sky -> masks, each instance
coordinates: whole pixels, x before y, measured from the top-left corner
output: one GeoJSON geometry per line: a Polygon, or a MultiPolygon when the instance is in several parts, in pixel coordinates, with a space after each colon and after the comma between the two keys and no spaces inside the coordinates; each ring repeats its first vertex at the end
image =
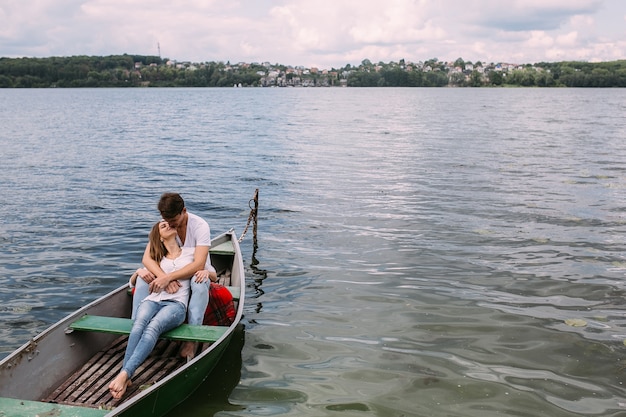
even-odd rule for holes
{"type": "Polygon", "coordinates": [[[454,61],[459,58],[472,62],[524,64],[575,60],[593,62],[626,59],[626,0],[274,0],[0,0],[0,57],[40,57],[86,55],[104,56],[121,54],[156,55],[178,61],[205,62],[213,61],[281,64],[329,69],[359,64],[366,58],[373,63],[398,61],[417,62],[436,58],[442,61],[454,61]]]}

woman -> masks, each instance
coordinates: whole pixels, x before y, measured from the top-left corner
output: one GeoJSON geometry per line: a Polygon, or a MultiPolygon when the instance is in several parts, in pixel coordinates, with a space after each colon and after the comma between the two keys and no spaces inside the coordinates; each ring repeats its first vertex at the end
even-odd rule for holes
{"type": "MultiPolygon", "coordinates": [[[[175,282],[179,287],[177,291],[173,292],[164,291],[152,293],[145,297],[138,308],[131,332],[129,337],[121,372],[109,385],[109,389],[113,398],[120,399],[124,395],[134,373],[149,355],[154,348],[161,334],[178,326],[184,322],[190,293],[190,279],[186,279],[175,282]]],[[[194,248],[181,248],[178,244],[176,238],[176,229],[170,227],[168,223],[163,220],[154,225],[150,233],[149,238],[151,245],[150,256],[159,263],[164,272],[169,273],[177,270],[193,262],[194,248]]]]}

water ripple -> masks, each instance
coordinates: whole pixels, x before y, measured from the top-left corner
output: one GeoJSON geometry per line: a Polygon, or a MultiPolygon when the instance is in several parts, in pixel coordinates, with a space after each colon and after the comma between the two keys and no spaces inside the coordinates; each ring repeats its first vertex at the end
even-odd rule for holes
{"type": "Polygon", "coordinates": [[[0,90],[0,142],[4,155],[0,181],[0,284],[0,354],[4,355],[68,313],[125,282],[140,261],[149,227],[159,218],[155,205],[160,192],[181,191],[190,210],[208,219],[215,234],[234,227],[239,234],[245,226],[254,189],[260,188],[259,241],[254,247],[250,236],[242,243],[248,276],[245,343],[236,364],[238,381],[220,404],[203,396],[194,400],[187,415],[285,415],[310,416],[344,414],[458,416],[514,415],[559,417],[624,414],[622,351],[626,337],[623,301],[626,294],[626,204],[624,91],[584,89],[195,89],[0,90]]]}

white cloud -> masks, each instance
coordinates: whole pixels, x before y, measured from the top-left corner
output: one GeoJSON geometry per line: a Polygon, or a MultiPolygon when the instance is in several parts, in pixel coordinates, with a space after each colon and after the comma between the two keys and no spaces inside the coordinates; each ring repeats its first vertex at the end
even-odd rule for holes
{"type": "Polygon", "coordinates": [[[574,47],[577,45],[578,41],[578,34],[575,30],[571,32],[558,36],[556,40],[556,43],[564,47],[574,47]]]}
{"type": "Polygon", "coordinates": [[[339,67],[348,63],[357,64],[366,58],[374,62],[404,59],[417,61],[437,57],[448,61],[461,57],[467,60],[531,62],[560,59],[624,59],[626,2],[615,0],[465,0],[388,0],[381,2],[318,0],[131,0],[3,0],[0,4],[0,56],[105,55],[122,53],[155,54],[159,43],[163,56],[180,60],[206,61],[215,60],[270,62],[323,67],[339,67]]]}
{"type": "Polygon", "coordinates": [[[595,24],[595,20],[593,17],[585,15],[575,15],[570,18],[570,23],[569,21],[570,26],[575,27],[593,27],[595,24]]]}
{"type": "Polygon", "coordinates": [[[602,4],[602,0],[514,0],[505,2],[494,0],[472,1],[473,6],[468,16],[468,21],[480,26],[495,28],[510,31],[549,30],[557,30],[569,21],[570,17],[574,15],[585,15],[593,13],[599,10],[602,4]]]}
{"type": "Polygon", "coordinates": [[[543,31],[532,31],[529,33],[529,37],[525,44],[528,48],[534,50],[542,48],[547,48],[551,47],[554,43],[554,39],[543,31]]]}

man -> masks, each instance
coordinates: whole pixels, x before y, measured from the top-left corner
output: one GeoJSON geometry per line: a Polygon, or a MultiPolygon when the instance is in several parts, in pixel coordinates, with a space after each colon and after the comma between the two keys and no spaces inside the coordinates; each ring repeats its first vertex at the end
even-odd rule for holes
{"type": "MultiPolygon", "coordinates": [[[[210,261],[209,251],[211,242],[210,228],[207,222],[200,217],[188,212],[185,206],[183,198],[177,193],[164,193],[159,200],[158,207],[162,217],[171,227],[176,229],[178,242],[181,247],[194,247],[194,259],[192,263],[166,274],[150,255],[150,242],[147,244],[142,261],[145,268],[140,275],[143,281],[148,284],[148,291],[143,290],[138,294],[136,289],[135,296],[138,300],[137,305],[148,293],[166,291],[170,293],[176,292],[179,287],[178,280],[191,278],[191,295],[188,308],[188,323],[194,325],[202,325],[204,315],[209,299],[209,289],[210,281],[218,279],[210,261]]],[[[195,355],[197,343],[185,342],[182,347],[180,355],[189,359],[195,355]]],[[[136,310],[134,305],[133,314],[136,310]]]]}

